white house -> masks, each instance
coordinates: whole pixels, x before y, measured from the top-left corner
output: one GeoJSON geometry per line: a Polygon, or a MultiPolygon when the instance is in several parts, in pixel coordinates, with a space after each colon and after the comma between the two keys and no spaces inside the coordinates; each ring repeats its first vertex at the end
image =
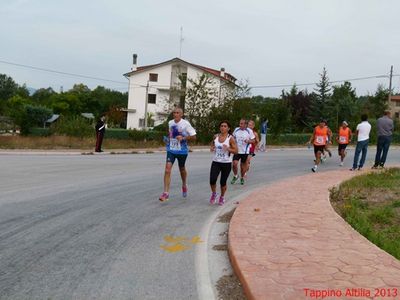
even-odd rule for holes
{"type": "Polygon", "coordinates": [[[219,98],[227,89],[232,89],[235,85],[236,78],[230,74],[225,72],[224,68],[217,70],[187,62],[179,58],[175,58],[167,61],[156,64],[144,66],[137,66],[137,56],[133,54],[133,66],[131,71],[123,75],[129,79],[128,103],[127,114],[127,129],[141,129],[160,124],[165,121],[169,113],[168,108],[170,103],[180,104],[184,100],[183,96],[175,92],[179,89],[186,85],[188,77],[195,80],[204,74],[207,74],[212,79],[210,84],[216,91],[219,98]],[[153,124],[147,124],[151,118],[153,124]],[[144,119],[147,115],[147,120],[144,119]]]}

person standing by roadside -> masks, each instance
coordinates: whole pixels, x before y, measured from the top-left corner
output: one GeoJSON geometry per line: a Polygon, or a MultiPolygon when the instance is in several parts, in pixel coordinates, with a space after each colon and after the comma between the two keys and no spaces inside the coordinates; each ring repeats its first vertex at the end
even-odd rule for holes
{"type": "Polygon", "coordinates": [[[101,116],[95,127],[96,133],[96,141],[95,152],[103,152],[102,148],[102,144],[105,132],[105,115],[101,116]]]}
{"type": "Polygon", "coordinates": [[[264,119],[263,120],[261,124],[261,138],[259,146],[259,150],[262,152],[265,152],[266,150],[266,138],[268,127],[268,120],[264,119]]]}
{"type": "Polygon", "coordinates": [[[377,148],[374,165],[372,168],[377,169],[375,168],[381,167],[383,168],[386,161],[387,155],[392,138],[394,126],[394,122],[391,118],[391,111],[385,111],[383,116],[377,120],[377,148]]]}
{"type": "Polygon", "coordinates": [[[210,185],[212,193],[209,202],[214,205],[217,196],[216,189],[216,183],[219,175],[221,172],[220,183],[221,193],[218,202],[219,205],[223,205],[225,202],[225,195],[227,188],[227,180],[231,171],[233,154],[236,154],[238,150],[236,143],[231,133],[231,127],[228,121],[222,121],[219,125],[220,133],[215,136],[212,142],[210,150],[214,153],[214,157],[211,165],[210,174],[210,185]]]}
{"type": "Polygon", "coordinates": [[[324,152],[326,144],[328,140],[328,128],[326,125],[326,120],[321,120],[319,124],[315,127],[312,135],[309,141],[308,142],[309,146],[312,142],[313,143],[314,149],[315,161],[314,159],[315,165],[311,169],[312,172],[316,172],[319,165],[321,161],[321,157],[324,152]]]}
{"type": "Polygon", "coordinates": [[[185,168],[185,164],[189,151],[187,142],[196,140],[196,131],[188,121],[182,119],[183,110],[178,107],[173,110],[173,120],[169,121],[168,125],[169,131],[167,139],[167,154],[164,177],[164,190],[158,199],[162,202],[169,200],[169,192],[171,177],[171,171],[175,160],[178,160],[179,169],[182,181],[182,196],[187,198],[187,185],[186,181],[187,177],[187,173],[185,168]]]}
{"type": "Polygon", "coordinates": [[[351,142],[352,136],[352,132],[350,128],[348,127],[348,123],[344,120],[341,127],[339,127],[337,139],[338,145],[338,156],[339,154],[341,160],[339,166],[343,166],[345,155],[346,157],[346,149],[347,145],[351,142]]]}
{"type": "Polygon", "coordinates": [[[357,139],[357,143],[355,151],[353,163],[353,167],[349,171],[353,171],[357,169],[360,170],[362,169],[366,158],[369,140],[369,135],[371,130],[371,126],[369,122],[368,121],[368,117],[365,113],[361,117],[361,123],[358,124],[356,130],[357,139]],[[362,153],[360,161],[359,160],[360,151],[362,153]]]}
{"type": "Polygon", "coordinates": [[[238,179],[238,165],[239,159],[241,163],[240,166],[241,177],[240,182],[243,186],[244,182],[244,175],[247,170],[247,158],[249,154],[250,150],[250,144],[254,143],[255,139],[254,133],[251,129],[247,128],[246,119],[241,119],[238,127],[234,129],[233,135],[237,144],[238,149],[238,153],[233,156],[233,173],[234,175],[231,181],[231,184],[235,184],[238,179]]]}

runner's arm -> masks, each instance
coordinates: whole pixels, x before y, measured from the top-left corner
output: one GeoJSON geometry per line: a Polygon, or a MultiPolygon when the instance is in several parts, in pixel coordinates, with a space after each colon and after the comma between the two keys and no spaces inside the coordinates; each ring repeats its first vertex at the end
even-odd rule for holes
{"type": "Polygon", "coordinates": [[[238,148],[234,138],[232,136],[229,141],[229,143],[230,147],[227,149],[230,153],[235,154],[239,153],[238,152],[238,148]]]}
{"type": "Polygon", "coordinates": [[[308,142],[306,143],[309,144],[310,144],[314,141],[315,137],[315,130],[314,128],[313,133],[310,138],[308,142]]]}
{"type": "Polygon", "coordinates": [[[211,142],[210,149],[211,152],[214,152],[215,150],[215,140],[218,135],[216,134],[211,142]]]}

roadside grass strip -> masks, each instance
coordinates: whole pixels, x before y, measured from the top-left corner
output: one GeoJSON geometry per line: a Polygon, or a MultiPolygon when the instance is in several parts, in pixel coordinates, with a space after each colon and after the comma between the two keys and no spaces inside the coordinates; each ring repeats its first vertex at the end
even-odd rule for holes
{"type": "Polygon", "coordinates": [[[338,188],[331,189],[330,193],[330,197],[332,205],[338,214],[342,216],[353,228],[373,243],[398,259],[400,259],[400,168],[390,168],[355,177],[342,183],[338,188]]]}

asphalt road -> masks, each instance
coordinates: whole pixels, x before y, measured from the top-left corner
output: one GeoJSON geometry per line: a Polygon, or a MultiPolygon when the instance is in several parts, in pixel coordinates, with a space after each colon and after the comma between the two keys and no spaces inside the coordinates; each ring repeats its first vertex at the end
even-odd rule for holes
{"type": "MultiPolygon", "coordinates": [[[[180,178],[176,165],[173,172],[170,199],[168,203],[160,203],[157,198],[161,194],[165,154],[109,155],[0,155],[0,299],[198,299],[195,262],[197,242],[203,238],[199,235],[213,213],[220,207],[208,205],[209,191],[208,178],[212,154],[205,152],[190,153],[187,163],[188,170],[189,194],[187,200],[180,196],[180,178]]],[[[275,150],[256,155],[246,185],[228,186],[227,199],[238,196],[256,187],[287,177],[309,173],[312,166],[312,149],[291,150],[275,150]]],[[[336,155],[321,167],[320,171],[338,168],[336,155]]],[[[400,151],[392,149],[387,163],[399,162],[400,151]]],[[[353,155],[351,150],[345,167],[350,168],[353,155]]],[[[370,149],[368,159],[369,166],[376,150],[370,149]]]]}

